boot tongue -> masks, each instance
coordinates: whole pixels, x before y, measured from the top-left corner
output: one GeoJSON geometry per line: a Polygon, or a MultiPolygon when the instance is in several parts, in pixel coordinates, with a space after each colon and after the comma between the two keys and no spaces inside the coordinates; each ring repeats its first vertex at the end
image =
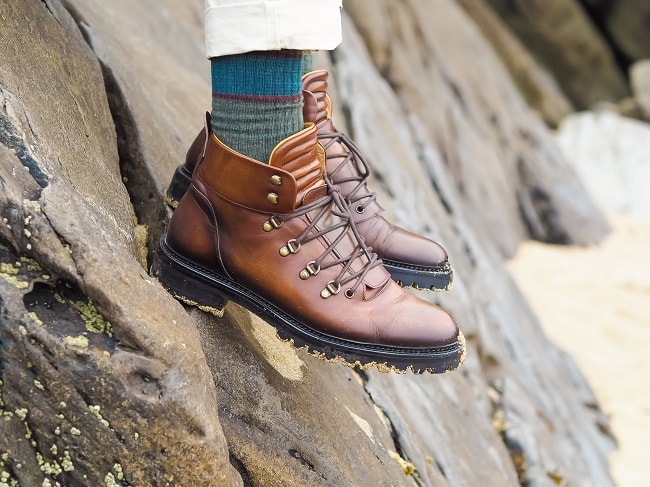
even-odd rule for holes
{"type": "Polygon", "coordinates": [[[318,70],[305,74],[302,79],[304,104],[303,107],[303,117],[306,122],[312,122],[318,125],[322,122],[331,118],[331,101],[327,95],[328,81],[328,72],[325,70],[318,70]]]}
{"type": "MultiPolygon", "coordinates": [[[[331,120],[331,100],[327,94],[328,82],[328,72],[323,69],[305,74],[302,79],[303,87],[303,117],[305,121],[315,123],[320,133],[324,134],[337,132],[331,120]]],[[[357,190],[354,195],[350,195],[357,187],[359,183],[358,177],[362,174],[362,170],[354,165],[353,161],[345,163],[345,158],[349,151],[343,144],[335,140],[326,139],[323,143],[327,148],[326,171],[332,181],[340,187],[344,196],[354,198],[355,194],[362,195],[371,193],[365,185],[357,190]]],[[[364,207],[362,213],[357,211],[358,204],[353,208],[352,215],[356,223],[360,223],[373,218],[384,209],[374,200],[372,203],[364,207]]],[[[363,198],[359,203],[368,203],[363,198]]]]}
{"type": "MultiPolygon", "coordinates": [[[[270,157],[269,165],[287,171],[296,179],[296,195],[295,208],[308,204],[326,195],[328,190],[324,179],[325,167],[325,153],[323,147],[318,143],[317,128],[313,123],[307,123],[305,129],[280,143],[274,150],[270,157]]],[[[390,278],[388,272],[382,267],[375,267],[366,276],[362,287],[364,294],[364,299],[369,299],[381,292],[390,278]]],[[[341,255],[351,255],[357,246],[357,240],[350,234],[336,246],[336,252],[341,255]]],[[[321,224],[326,227],[337,222],[340,218],[331,212],[321,224]]],[[[367,260],[361,256],[357,261],[353,263],[350,272],[360,271],[367,260]]]]}
{"type": "Polygon", "coordinates": [[[296,182],[296,197],[295,204],[296,208],[307,202],[312,201],[326,194],[327,188],[324,180],[325,164],[325,155],[323,149],[318,143],[317,130],[314,124],[308,123],[304,130],[282,141],[273,151],[270,157],[269,165],[289,172],[294,178],[296,182]]]}

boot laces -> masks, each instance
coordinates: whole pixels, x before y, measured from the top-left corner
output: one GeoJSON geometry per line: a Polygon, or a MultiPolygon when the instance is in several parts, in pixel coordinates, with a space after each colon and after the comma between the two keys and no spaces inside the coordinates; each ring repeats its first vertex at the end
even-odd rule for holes
{"type": "Polygon", "coordinates": [[[318,137],[325,150],[327,159],[330,159],[342,157],[343,159],[332,171],[328,171],[327,177],[332,184],[337,174],[348,164],[352,164],[354,169],[355,176],[346,177],[336,180],[336,184],[340,184],[348,182],[355,182],[357,183],[353,190],[345,197],[350,207],[354,207],[358,213],[362,213],[376,198],[376,193],[369,191],[365,183],[369,175],[369,167],[357,146],[348,136],[338,131],[328,132],[319,132],[318,137]],[[332,153],[327,149],[337,142],[347,148],[348,152],[332,153]]]}
{"type": "Polygon", "coordinates": [[[272,218],[280,225],[286,221],[311,213],[310,222],[298,236],[288,242],[281,250],[282,256],[298,252],[303,244],[329,234],[327,240],[329,244],[318,258],[308,263],[300,274],[301,279],[307,279],[325,269],[343,264],[342,269],[335,278],[328,282],[326,286],[321,292],[321,297],[328,299],[331,295],[338,294],[343,286],[348,283],[354,281],[353,285],[345,291],[345,296],[351,298],[371,270],[382,263],[378,255],[374,253],[371,247],[365,245],[363,238],[359,233],[349,212],[349,208],[338,186],[328,189],[328,194],[311,203],[304,205],[285,215],[277,215],[272,218]],[[342,256],[337,246],[349,233],[353,233],[356,245],[350,255],[342,256]],[[319,229],[319,222],[324,221],[329,212],[339,220],[335,221],[319,229]],[[356,260],[365,257],[367,261],[360,270],[354,271],[351,266],[356,260]],[[329,260],[325,260],[328,255],[332,255],[329,260]],[[339,230],[338,234],[334,233],[339,230]]]}

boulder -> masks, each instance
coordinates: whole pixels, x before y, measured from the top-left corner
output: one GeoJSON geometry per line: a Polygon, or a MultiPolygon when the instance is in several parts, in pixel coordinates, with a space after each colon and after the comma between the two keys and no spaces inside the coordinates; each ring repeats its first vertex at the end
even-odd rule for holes
{"type": "Polygon", "coordinates": [[[600,21],[604,25],[613,45],[630,61],[637,61],[650,57],[650,34],[648,27],[650,20],[650,4],[644,0],[603,0],[599,7],[600,21]]]}
{"type": "Polygon", "coordinates": [[[522,41],[522,42],[552,74],[564,91],[576,109],[586,109],[600,101],[615,101],[626,96],[629,92],[623,71],[617,64],[612,48],[594,25],[578,0],[487,0],[501,18],[522,41]]]}
{"type": "Polygon", "coordinates": [[[563,118],[573,111],[573,107],[557,82],[548,71],[536,60],[528,49],[484,0],[458,0],[458,3],[462,6],[490,43],[507,69],[528,104],[534,109],[538,111],[549,126],[556,127],[563,118]]]}
{"type": "Polygon", "coordinates": [[[650,220],[650,195],[647,190],[647,183],[650,179],[650,124],[620,116],[610,111],[578,113],[570,116],[561,123],[557,133],[557,140],[568,161],[580,175],[593,199],[605,213],[625,213],[646,220],[650,220]]]}
{"type": "MultiPolygon", "coordinates": [[[[423,137],[434,141],[456,189],[462,196],[457,202],[465,218],[484,240],[496,243],[505,257],[511,256],[518,242],[529,237],[547,242],[588,244],[598,242],[607,231],[607,224],[587,198],[573,196],[585,193],[582,184],[560,153],[548,130],[525,103],[488,43],[468,17],[454,2],[446,1],[427,7],[426,2],[417,0],[402,8],[385,1],[378,7],[351,0],[346,7],[365,39],[375,64],[398,97],[423,137]]],[[[382,151],[367,143],[374,160],[380,160],[382,151]]],[[[385,133],[390,120],[376,130],[385,133]]]]}
{"type": "Polygon", "coordinates": [[[636,112],[640,115],[637,117],[650,123],[650,59],[646,59],[633,63],[630,67],[629,71],[633,97],[634,106],[637,108],[636,112]]]}
{"type": "Polygon", "coordinates": [[[5,485],[210,485],[242,485],[229,463],[227,446],[217,417],[216,394],[197,332],[181,307],[149,277],[140,258],[134,212],[120,175],[115,131],[108,105],[100,65],[68,12],[57,2],[26,1],[1,3],[3,26],[0,38],[0,158],[0,241],[0,396],[0,478],[5,485]]]}

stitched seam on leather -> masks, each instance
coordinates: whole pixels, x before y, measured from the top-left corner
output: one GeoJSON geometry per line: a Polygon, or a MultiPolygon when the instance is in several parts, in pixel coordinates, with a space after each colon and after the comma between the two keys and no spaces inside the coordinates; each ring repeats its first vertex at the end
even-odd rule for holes
{"type": "MultiPolygon", "coordinates": [[[[232,279],[224,264],[221,252],[219,237],[219,233],[217,216],[213,206],[209,199],[204,195],[192,184],[190,188],[193,197],[198,196],[207,207],[211,215],[206,215],[213,223],[213,237],[215,245],[217,257],[222,270],[228,277],[232,279]]],[[[205,209],[201,203],[197,200],[197,205],[205,214],[205,209]]]]}
{"type": "Polygon", "coordinates": [[[231,199],[217,192],[209,186],[205,185],[206,190],[217,197],[232,204],[245,209],[267,215],[281,215],[286,213],[281,213],[264,210],[257,208],[247,206],[231,199]]]}

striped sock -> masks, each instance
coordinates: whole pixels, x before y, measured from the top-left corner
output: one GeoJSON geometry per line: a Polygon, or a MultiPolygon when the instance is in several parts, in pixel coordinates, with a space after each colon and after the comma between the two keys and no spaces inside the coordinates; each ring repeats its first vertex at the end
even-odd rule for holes
{"type": "Polygon", "coordinates": [[[228,147],[247,156],[262,162],[268,162],[271,152],[279,142],[303,129],[302,104],[302,52],[293,50],[251,52],[238,55],[211,58],[213,99],[212,110],[212,130],[228,147]]]}
{"type": "Polygon", "coordinates": [[[313,52],[315,51],[303,51],[302,62],[302,74],[303,76],[308,73],[312,71],[313,71],[313,52]]]}

